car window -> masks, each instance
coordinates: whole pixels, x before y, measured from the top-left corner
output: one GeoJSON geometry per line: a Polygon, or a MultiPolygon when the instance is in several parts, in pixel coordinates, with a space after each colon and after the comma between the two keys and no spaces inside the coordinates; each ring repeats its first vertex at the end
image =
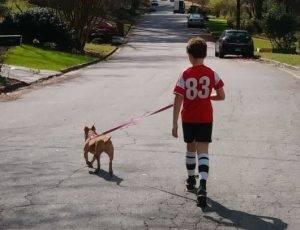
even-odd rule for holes
{"type": "Polygon", "coordinates": [[[201,15],[197,14],[191,14],[190,17],[192,19],[200,19],[201,17],[201,15]]]}
{"type": "Polygon", "coordinates": [[[227,41],[229,42],[242,43],[248,43],[251,38],[251,37],[248,33],[244,32],[232,31],[228,31],[230,32],[226,32],[227,41]]]}

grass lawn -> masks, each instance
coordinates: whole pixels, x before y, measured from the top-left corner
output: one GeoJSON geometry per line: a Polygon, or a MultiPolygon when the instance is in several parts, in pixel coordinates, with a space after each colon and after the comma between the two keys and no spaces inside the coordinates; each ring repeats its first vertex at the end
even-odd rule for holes
{"type": "Polygon", "coordinates": [[[76,55],[68,53],[35,47],[30,45],[21,45],[23,46],[16,47],[9,49],[5,56],[4,63],[6,64],[20,66],[37,69],[51,70],[58,71],[65,68],[95,60],[96,58],[91,57],[82,55],[76,55]]]}
{"type": "MultiPolygon", "coordinates": [[[[300,54],[286,54],[280,53],[262,52],[256,53],[256,55],[258,55],[262,57],[263,58],[274,60],[279,62],[284,63],[295,66],[300,66],[300,54]]],[[[256,50],[256,48],[272,48],[270,41],[266,39],[258,38],[253,37],[253,38],[255,49],[256,50]]]]}
{"type": "Polygon", "coordinates": [[[85,51],[91,51],[97,53],[98,53],[102,56],[104,56],[108,54],[116,48],[117,47],[110,44],[99,44],[87,43],[85,47],[85,51]]]}
{"type": "Polygon", "coordinates": [[[216,39],[220,37],[220,36],[225,29],[228,28],[227,21],[226,19],[221,19],[213,18],[208,20],[205,24],[209,30],[210,30],[212,34],[216,39]]]}
{"type": "Polygon", "coordinates": [[[263,58],[265,58],[277,61],[283,63],[285,63],[291,65],[300,67],[300,54],[290,54],[272,53],[256,53],[259,55],[263,58]]]}
{"type": "Polygon", "coordinates": [[[25,11],[30,8],[35,7],[27,2],[29,1],[21,0],[7,0],[5,3],[6,7],[12,12],[15,13],[20,12],[19,7],[22,11],[26,10],[25,11]]]}
{"type": "Polygon", "coordinates": [[[255,50],[258,48],[272,48],[270,41],[266,39],[259,38],[253,37],[254,46],[255,50]]]}
{"type": "Polygon", "coordinates": [[[126,35],[128,33],[131,26],[131,24],[129,23],[125,23],[124,26],[124,34],[126,35]]]}

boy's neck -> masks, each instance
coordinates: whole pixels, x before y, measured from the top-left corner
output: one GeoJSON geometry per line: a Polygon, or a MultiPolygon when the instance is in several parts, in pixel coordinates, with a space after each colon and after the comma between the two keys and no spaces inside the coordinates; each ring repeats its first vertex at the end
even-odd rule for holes
{"type": "Polygon", "coordinates": [[[204,59],[194,59],[192,65],[194,66],[203,65],[204,61],[204,59]]]}

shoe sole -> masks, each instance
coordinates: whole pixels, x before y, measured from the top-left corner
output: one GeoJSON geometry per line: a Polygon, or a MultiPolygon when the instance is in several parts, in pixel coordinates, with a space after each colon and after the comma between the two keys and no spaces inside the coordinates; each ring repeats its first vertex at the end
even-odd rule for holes
{"type": "Polygon", "coordinates": [[[207,206],[206,197],[205,195],[199,195],[197,198],[197,206],[202,207],[206,207],[207,206]]]}
{"type": "Polygon", "coordinates": [[[196,194],[197,190],[196,188],[192,189],[187,189],[186,187],[185,191],[196,194]]]}

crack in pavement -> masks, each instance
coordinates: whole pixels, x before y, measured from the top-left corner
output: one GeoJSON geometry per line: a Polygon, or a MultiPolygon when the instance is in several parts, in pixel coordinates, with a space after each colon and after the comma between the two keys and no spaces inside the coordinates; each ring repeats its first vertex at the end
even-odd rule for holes
{"type": "Polygon", "coordinates": [[[38,195],[43,192],[46,191],[48,191],[54,189],[59,188],[60,185],[64,182],[69,179],[79,171],[87,166],[83,166],[85,167],[81,167],[73,171],[72,174],[71,174],[65,178],[61,179],[58,183],[53,186],[40,190],[36,192],[29,193],[24,196],[25,200],[26,200],[30,203],[24,205],[11,207],[14,208],[24,208],[35,205],[39,205],[37,204],[36,204],[29,198],[38,195]]]}

